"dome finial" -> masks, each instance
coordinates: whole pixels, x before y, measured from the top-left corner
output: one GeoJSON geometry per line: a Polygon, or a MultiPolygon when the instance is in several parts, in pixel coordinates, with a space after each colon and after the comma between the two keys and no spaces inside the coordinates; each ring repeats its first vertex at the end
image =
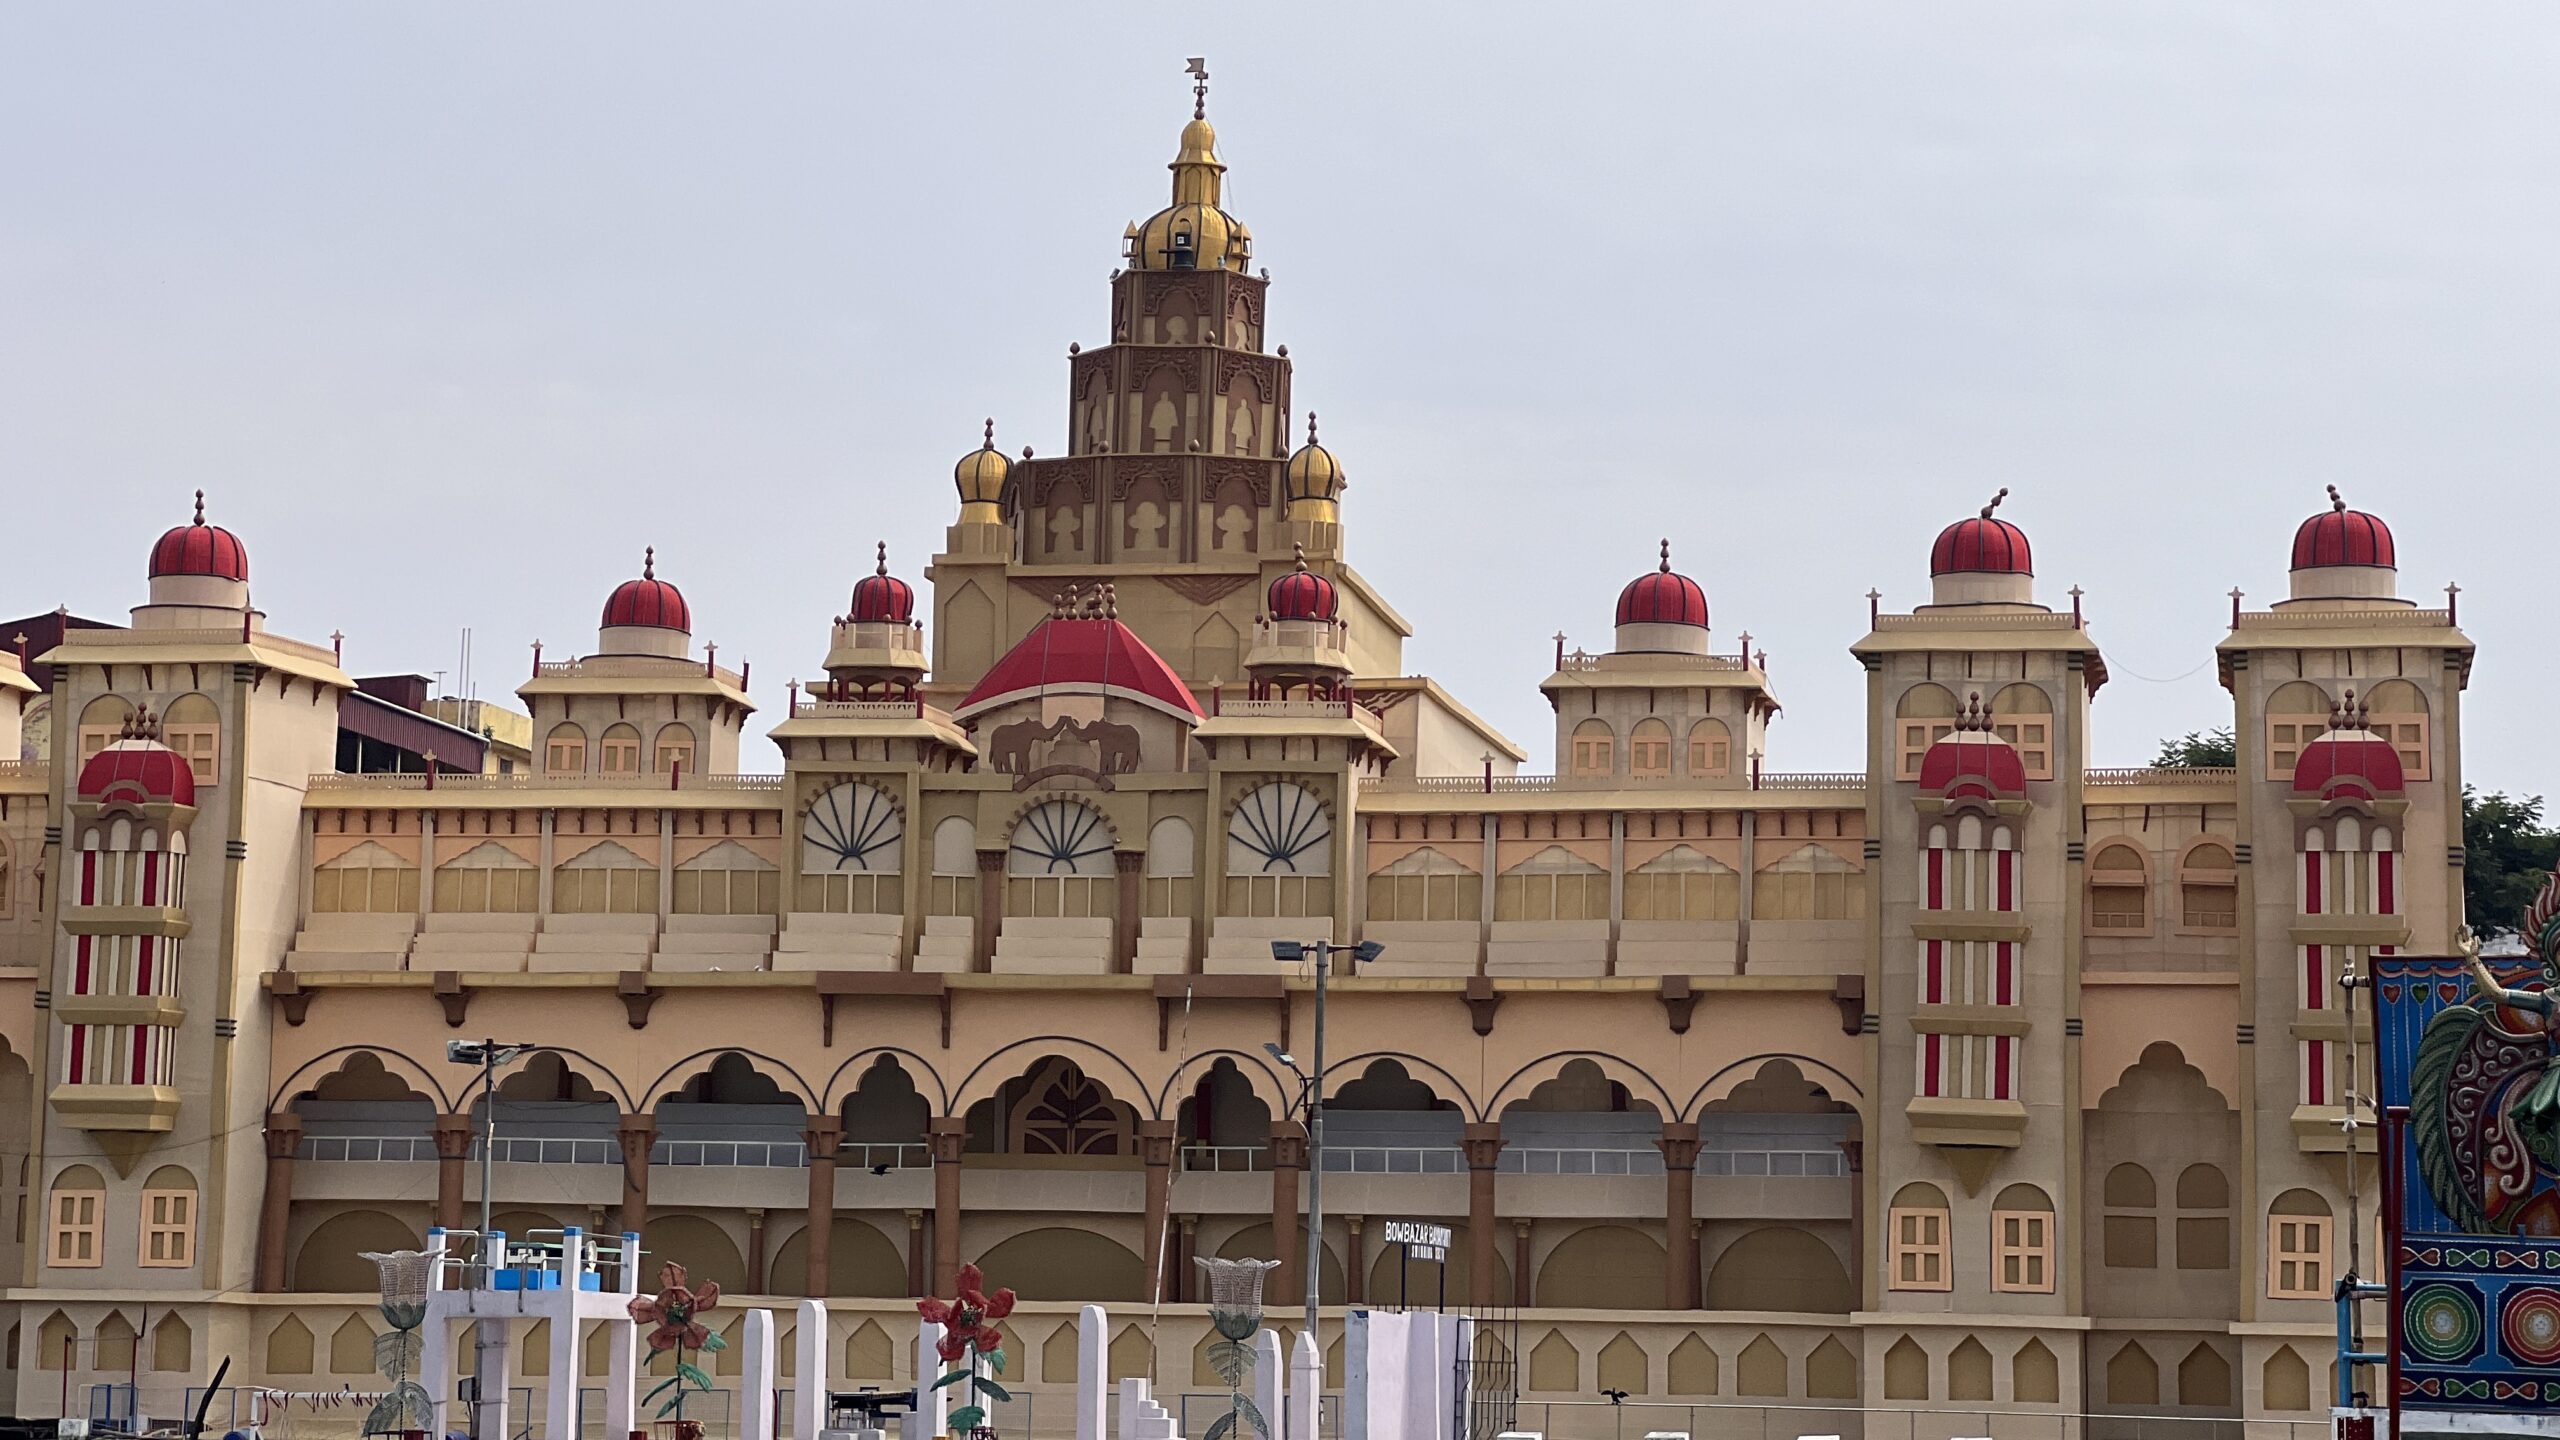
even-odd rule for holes
{"type": "Polygon", "coordinates": [[[654,545],[644,549],[644,579],[654,579],[654,545]]]}
{"type": "Polygon", "coordinates": [[[984,420],[982,448],[990,451],[994,449],[992,438],[994,425],[993,417],[988,417],[984,420]]]}
{"type": "Polygon", "coordinates": [[[205,492],[200,488],[194,492],[195,506],[193,524],[200,527],[206,525],[205,514],[205,492]]]}
{"type": "Polygon", "coordinates": [[[2348,508],[2336,484],[2330,484],[2325,487],[2332,504],[2333,512],[2342,513],[2348,508]]]}
{"type": "Polygon", "coordinates": [[[1317,413],[1311,410],[1307,414],[1307,444],[1312,446],[1318,443],[1317,413]]]}
{"type": "Polygon", "coordinates": [[[1205,120],[1205,98],[1208,87],[1208,73],[1205,66],[1205,57],[1188,57],[1187,72],[1195,78],[1194,92],[1195,98],[1194,120],[1205,120]]]}
{"type": "Polygon", "coordinates": [[[885,540],[877,543],[877,561],[874,574],[883,576],[887,575],[885,540]]]}
{"type": "Polygon", "coordinates": [[[1991,519],[1994,512],[2006,498],[2010,490],[2005,486],[2000,488],[1990,502],[1983,507],[1980,512],[1980,519],[1991,519]]]}
{"type": "Polygon", "coordinates": [[[1660,550],[1659,573],[1670,573],[1671,569],[1670,560],[1670,541],[1665,537],[1660,540],[1660,550]]]}
{"type": "Polygon", "coordinates": [[[1293,547],[1295,566],[1295,570],[1300,573],[1304,573],[1308,570],[1303,543],[1295,543],[1293,547]]]}

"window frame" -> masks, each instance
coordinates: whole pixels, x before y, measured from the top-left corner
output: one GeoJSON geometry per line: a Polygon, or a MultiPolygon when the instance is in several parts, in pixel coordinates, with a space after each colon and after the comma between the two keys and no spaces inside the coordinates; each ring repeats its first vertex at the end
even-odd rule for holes
{"type": "Polygon", "coordinates": [[[1951,1227],[1951,1211],[1935,1207],[1891,1207],[1888,1212],[1887,1289],[1897,1291],[1924,1292],[1949,1292],[1953,1289],[1951,1227]],[[1934,1238],[1922,1238],[1922,1230],[1934,1231],[1934,1238]],[[1906,1266],[1906,1261],[1918,1262],[1916,1266],[1906,1266]]]}
{"type": "Polygon", "coordinates": [[[102,1189],[54,1189],[47,1193],[48,1220],[45,1251],[46,1268],[79,1269],[102,1268],[106,1191],[102,1189]],[[66,1253],[66,1243],[85,1237],[86,1257],[66,1253]],[[85,1219],[71,1219],[72,1210],[85,1206],[85,1219]]]}
{"type": "Polygon", "coordinates": [[[2330,1280],[2334,1263],[2335,1216],[2279,1213],[2267,1216],[2267,1297],[2272,1300],[2331,1300],[2330,1280]],[[2300,1227],[2307,1245],[2285,1245],[2287,1228],[2300,1227]],[[2293,1268],[2292,1285],[2286,1284],[2288,1267],[2293,1268]],[[2312,1271],[2307,1284],[2301,1270],[2312,1271]]]}
{"type": "Polygon", "coordinates": [[[587,773],[587,737],[583,727],[565,720],[544,734],[544,774],[566,775],[587,773]],[[563,763],[564,752],[568,760],[563,763]]]}
{"type": "Polygon", "coordinates": [[[2055,1292],[2055,1213],[2050,1210],[1994,1210],[1989,1214],[1992,1230],[1992,1263],[1989,1288],[1996,1293],[2049,1294],[2055,1292]],[[2016,1260],[2019,1277],[2014,1283],[2007,1278],[2011,1260],[2016,1260]],[[2012,1242],[2010,1231],[2014,1224],[2019,1238],[2012,1242]]]}
{"type": "Polygon", "coordinates": [[[2148,938],[2156,934],[2157,914],[2150,855],[2138,844],[2120,836],[2111,836],[2092,845],[2083,866],[2084,898],[2083,935],[2100,938],[2148,938]],[[2139,897],[2138,923],[2129,925],[2101,924],[2098,900],[2102,891],[2117,897],[2129,892],[2139,897]],[[2130,853],[2138,863],[2131,871],[2099,866],[2100,858],[2118,850],[2130,853]]]}
{"type": "Polygon", "coordinates": [[[2217,836],[2202,836],[2189,843],[2179,858],[2176,875],[2178,907],[2176,933],[2183,935],[2228,936],[2240,933],[2236,842],[2217,836]],[[2222,925],[2201,924],[2195,919],[2197,913],[2190,903],[2191,890],[2226,891],[2229,922],[2222,925]],[[2199,867],[2192,862],[2200,851],[2217,850],[2232,860],[2227,868],[2199,867]]]}
{"type": "Polygon", "coordinates": [[[142,1268],[191,1268],[195,1262],[198,1192],[192,1189],[146,1189],[141,1192],[141,1224],[138,1231],[137,1264],[142,1268]],[[172,1241],[168,1254],[156,1259],[153,1254],[153,1242],[158,1238],[172,1241]]]}

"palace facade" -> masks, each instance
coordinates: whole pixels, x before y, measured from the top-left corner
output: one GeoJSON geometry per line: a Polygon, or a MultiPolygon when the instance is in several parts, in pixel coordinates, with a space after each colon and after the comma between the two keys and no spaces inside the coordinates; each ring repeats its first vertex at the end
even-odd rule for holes
{"type": "Polygon", "coordinates": [[[2236,769],[2091,769],[2087,721],[2108,671],[2083,616],[2041,600],[2026,533],[1989,506],[1948,526],[1928,555],[1933,601],[1842,639],[1867,676],[1867,752],[1834,774],[1764,768],[1778,701],[1760,657],[1715,635],[1706,594],[1663,547],[1618,599],[1612,647],[1554,654],[1549,774],[1401,657],[1409,625],[1347,557],[1346,463],[1299,422],[1248,228],[1225,209],[1212,127],[1183,125],[1168,206],[1128,230],[1100,343],[1071,354],[1064,453],[967,449],[942,546],[911,585],[886,547],[852,567],[847,613],[809,624],[810,681],[773,717],[691,640],[691,601],[652,559],[608,597],[590,654],[538,660],[522,687],[532,758],[514,773],[337,774],[346,669],[335,645],[285,639],[250,602],[247,547],[203,514],[158,538],[130,626],[68,629],[49,652],[0,660],[0,755],[0,816],[0,1119],[16,1169],[6,1359],[22,1416],[133,1375],[156,1415],[228,1356],[235,1379],[306,1391],[370,1383],[372,1252],[479,1222],[476,1071],[445,1060],[452,1038],[534,1044],[497,1085],[494,1228],[627,1230],[735,1294],[829,1299],[835,1383],[911,1383],[911,1304],[972,1260],[1027,1300],[1009,1321],[1027,1429],[1066,1425],[1076,1301],[1114,1304],[1114,1369],[1211,1390],[1192,1257],[1276,1256],[1274,1316],[1301,1295],[1313,972],[1273,960],[1273,940],[1379,941],[1375,960],[1337,963],[1326,1028],[1323,1301],[1513,1309],[1525,1397],[2313,1419],[2328,1404],[2334,1279],[2356,1244],[2374,1268],[2370,1166],[2349,1224],[2351,1037],[2336,978],[2370,954],[2447,948],[2461,916],[2461,700],[2473,653],[2450,613],[2398,597],[2391,531],[2338,501],[2301,524],[2285,601],[2235,615],[2217,654],[2238,741],[2236,769]],[[1386,1219],[1442,1220],[1459,1236],[1444,1271],[1377,1243],[1386,1219]],[[780,773],[739,773],[751,727],[780,747],[780,773]]]}

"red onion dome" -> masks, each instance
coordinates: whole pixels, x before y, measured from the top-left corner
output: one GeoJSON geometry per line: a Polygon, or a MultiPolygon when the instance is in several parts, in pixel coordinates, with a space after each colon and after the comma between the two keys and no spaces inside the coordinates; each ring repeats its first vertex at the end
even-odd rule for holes
{"type": "Polygon", "coordinates": [[[1267,611],[1275,621],[1331,621],[1338,616],[1339,600],[1337,588],[1331,580],[1308,570],[1302,546],[1297,547],[1295,569],[1276,578],[1267,589],[1267,611]]]}
{"type": "Polygon", "coordinates": [[[2329,730],[2305,745],[2296,762],[2293,774],[2296,795],[2370,800],[2402,793],[2406,782],[2399,752],[2390,742],[2367,728],[2367,711],[2351,689],[2332,711],[2329,730]]]}
{"type": "Polygon", "coordinates": [[[1932,576],[1954,573],[2033,574],[2029,542],[2020,528],[1993,515],[2009,492],[2004,486],[1977,516],[1955,522],[1940,533],[1932,548],[1931,569],[1932,576]]]}
{"type": "Polygon", "coordinates": [[[604,627],[654,627],[690,633],[689,609],[680,591],[673,584],[654,578],[654,546],[645,551],[643,577],[625,582],[613,591],[605,605],[601,622],[604,627]]]}
{"type": "Polygon", "coordinates": [[[200,576],[245,583],[249,575],[245,547],[229,530],[207,524],[204,515],[204,491],[195,491],[195,515],[191,524],[168,529],[153,546],[148,576],[200,576]]]}
{"type": "Polygon", "coordinates": [[[1662,539],[1659,570],[1642,575],[1623,588],[1617,602],[1615,624],[1621,626],[1636,624],[1681,624],[1705,628],[1709,623],[1709,609],[1702,587],[1692,579],[1672,571],[1669,560],[1670,542],[1662,539]]]}
{"type": "Polygon", "coordinates": [[[2396,569],[2396,553],[2393,535],[2382,519],[2368,513],[2349,509],[2334,485],[2327,487],[2333,507],[2302,522],[2293,541],[2291,568],[2296,570],[2344,566],[2396,569]]]}
{"type": "Polygon", "coordinates": [[[1991,731],[1989,713],[1978,694],[1972,696],[1958,717],[1953,731],[1934,742],[1923,756],[1918,782],[1920,788],[1948,799],[1967,797],[1993,800],[2023,796],[2027,782],[2022,758],[2014,747],[1991,731]]]}
{"type": "Polygon", "coordinates": [[[911,585],[887,573],[885,542],[879,542],[875,574],[858,579],[853,588],[849,618],[852,622],[905,625],[912,622],[915,598],[911,585]]]}
{"type": "Polygon", "coordinates": [[[156,722],[146,709],[127,724],[122,738],[89,757],[78,775],[77,792],[83,800],[101,804],[164,804],[192,806],[195,800],[195,783],[191,763],[159,741],[156,722]]]}

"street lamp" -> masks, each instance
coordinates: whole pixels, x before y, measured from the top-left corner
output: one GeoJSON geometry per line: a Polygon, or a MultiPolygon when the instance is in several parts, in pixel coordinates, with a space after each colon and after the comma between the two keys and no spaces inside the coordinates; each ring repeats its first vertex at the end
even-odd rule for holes
{"type": "MultiPolygon", "coordinates": [[[[477,1042],[456,1040],[447,1042],[447,1061],[480,1067],[483,1115],[480,1178],[480,1219],[478,1249],[484,1274],[483,1284],[494,1287],[496,1283],[495,1268],[504,1258],[491,1255],[492,1199],[492,1165],[494,1156],[495,1116],[494,1082],[497,1069],[540,1047],[521,1044],[502,1044],[490,1038],[477,1042]]],[[[476,1324],[474,1328],[473,1431],[485,1438],[482,1417],[485,1397],[479,1388],[486,1373],[485,1343],[476,1324]]]]}
{"type": "Polygon", "coordinates": [[[1323,1219],[1322,1198],[1323,1151],[1322,1088],[1325,1069],[1326,1007],[1327,985],[1332,955],[1349,954],[1363,965],[1371,964],[1383,953],[1384,945],[1372,939],[1349,945],[1325,941],[1304,942],[1277,940],[1270,943],[1274,960],[1287,964],[1315,961],[1315,996],[1312,1070],[1300,1072],[1293,1059],[1274,1043],[1265,1047],[1280,1063],[1299,1074],[1305,1084],[1309,1139],[1309,1164],[1305,1320],[1305,1335],[1316,1337],[1319,1317],[1323,1219]]]}

